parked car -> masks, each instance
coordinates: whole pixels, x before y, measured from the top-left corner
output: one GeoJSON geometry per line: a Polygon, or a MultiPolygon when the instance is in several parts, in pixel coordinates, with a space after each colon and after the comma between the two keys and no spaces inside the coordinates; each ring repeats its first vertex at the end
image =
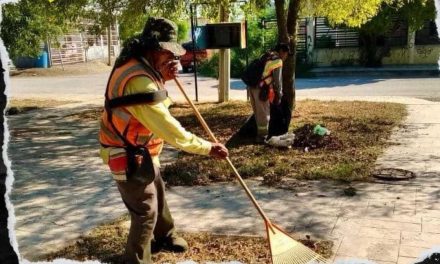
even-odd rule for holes
{"type": "MultiPolygon", "coordinates": [[[[186,53],[180,57],[180,62],[182,66],[182,71],[185,73],[194,71],[194,55],[192,42],[188,42],[181,45],[186,49],[186,53]]],[[[208,59],[208,53],[206,49],[196,49],[195,52],[195,56],[197,63],[199,63],[204,60],[208,59]]]]}

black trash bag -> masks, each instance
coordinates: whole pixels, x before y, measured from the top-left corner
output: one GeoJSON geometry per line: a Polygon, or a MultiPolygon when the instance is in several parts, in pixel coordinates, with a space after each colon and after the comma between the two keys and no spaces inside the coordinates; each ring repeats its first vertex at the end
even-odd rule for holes
{"type": "Polygon", "coordinates": [[[246,121],[237,133],[240,137],[247,138],[255,138],[257,135],[257,126],[255,116],[253,113],[246,121]]]}
{"type": "Polygon", "coordinates": [[[270,107],[270,118],[268,132],[268,139],[273,136],[277,136],[282,135],[288,132],[289,126],[291,121],[292,113],[292,112],[288,104],[285,100],[281,100],[281,103],[278,105],[271,104],[270,107]]]}

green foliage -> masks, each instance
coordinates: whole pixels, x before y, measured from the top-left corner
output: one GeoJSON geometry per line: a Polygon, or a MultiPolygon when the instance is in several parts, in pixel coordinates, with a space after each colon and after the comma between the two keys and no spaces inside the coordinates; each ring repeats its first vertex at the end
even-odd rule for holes
{"type": "Polygon", "coordinates": [[[121,16],[127,16],[136,17],[145,15],[147,16],[157,16],[164,17],[171,20],[176,21],[180,19],[183,20],[189,18],[187,10],[187,6],[188,2],[180,0],[128,0],[122,12],[121,16]]]}
{"type": "Polygon", "coordinates": [[[399,3],[401,7],[398,11],[398,16],[403,19],[408,21],[408,23],[410,30],[417,30],[421,28],[426,20],[431,20],[435,19],[436,15],[436,10],[434,0],[416,0],[410,1],[398,0],[394,1],[399,3]]]}
{"type": "Polygon", "coordinates": [[[41,45],[48,40],[56,41],[57,37],[67,30],[77,19],[78,2],[69,4],[68,1],[60,1],[57,3],[52,3],[42,0],[22,0],[17,3],[10,3],[3,6],[3,17],[1,25],[1,36],[3,40],[11,58],[14,59],[23,56],[36,57],[41,50],[41,45]]]}
{"type": "Polygon", "coordinates": [[[416,0],[412,1],[400,0],[387,0],[382,4],[380,12],[369,21],[363,25],[361,27],[359,31],[362,44],[360,63],[366,66],[381,66],[383,57],[385,57],[389,53],[390,47],[386,37],[389,33],[393,31],[399,26],[399,22],[395,22],[395,18],[399,18],[402,21],[407,21],[410,30],[416,30],[421,28],[426,20],[430,20],[435,18],[435,11],[434,0],[416,0]]]}
{"type": "Polygon", "coordinates": [[[198,67],[198,71],[201,75],[205,76],[218,78],[219,70],[219,54],[217,53],[215,53],[210,59],[202,62],[198,67]]]}
{"type": "Polygon", "coordinates": [[[186,40],[190,29],[190,25],[188,21],[184,1],[170,0],[172,1],[145,1],[147,0],[135,1],[132,0],[127,2],[121,11],[118,20],[120,27],[120,37],[122,41],[124,41],[135,34],[142,31],[146,21],[149,16],[164,17],[176,22],[178,29],[178,41],[181,43],[186,40]]]}
{"type": "Polygon", "coordinates": [[[142,31],[144,26],[146,21],[147,21],[148,15],[144,14],[141,14],[137,16],[130,16],[123,13],[120,18],[119,23],[119,28],[120,38],[122,42],[133,36],[137,33],[143,32],[142,31]]]}
{"type": "MultiPolygon", "coordinates": [[[[247,24],[248,28],[248,48],[246,49],[235,48],[231,49],[231,78],[238,78],[241,76],[242,72],[246,66],[246,57],[249,62],[261,56],[266,51],[273,47],[277,40],[276,26],[274,24],[266,29],[262,29],[259,25],[261,18],[270,19],[275,19],[275,14],[273,8],[266,8],[256,13],[247,15],[248,20],[247,24]]],[[[214,68],[214,64],[218,62],[218,55],[216,55],[208,61],[201,64],[199,68],[199,73],[205,76],[217,77],[218,73],[218,64],[214,68]]]]}
{"type": "Polygon", "coordinates": [[[177,21],[176,23],[178,27],[178,42],[181,43],[186,42],[188,39],[189,38],[190,24],[187,20],[180,20],[182,21],[177,21]]]}
{"type": "Polygon", "coordinates": [[[326,17],[332,25],[340,24],[344,24],[351,27],[359,27],[370,19],[378,13],[381,3],[385,0],[365,0],[361,1],[355,0],[316,0],[311,2],[311,6],[304,8],[312,8],[307,12],[317,16],[326,17]]]}
{"type": "MultiPolygon", "coordinates": [[[[148,14],[141,14],[137,16],[131,16],[123,14],[119,21],[120,38],[123,42],[137,33],[142,32],[144,25],[148,18],[148,14]]],[[[190,24],[186,21],[175,21],[178,27],[178,42],[181,43],[185,42],[188,38],[188,34],[190,29],[190,24]]]]}
{"type": "Polygon", "coordinates": [[[122,13],[130,1],[131,0],[89,0],[89,8],[84,8],[82,15],[84,18],[88,18],[93,20],[96,22],[93,27],[87,29],[93,34],[102,34],[110,25],[114,24],[119,17],[118,14],[122,13]]]}
{"type": "Polygon", "coordinates": [[[246,66],[246,61],[240,58],[237,53],[237,52],[232,51],[234,52],[231,52],[231,77],[234,78],[240,78],[244,69],[246,66]]]}

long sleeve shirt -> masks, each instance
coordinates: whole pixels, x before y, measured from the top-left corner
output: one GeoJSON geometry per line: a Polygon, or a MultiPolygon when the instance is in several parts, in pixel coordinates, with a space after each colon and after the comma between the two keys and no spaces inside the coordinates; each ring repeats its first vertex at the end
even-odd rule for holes
{"type": "Polygon", "coordinates": [[[266,63],[263,73],[262,78],[267,85],[272,85],[273,90],[276,95],[280,98],[282,97],[282,69],[283,63],[281,59],[278,58],[273,60],[269,59],[266,63]]]}
{"type": "MultiPolygon", "coordinates": [[[[171,145],[186,152],[203,155],[208,155],[211,149],[211,143],[185,130],[181,125],[171,114],[167,108],[171,105],[171,101],[168,97],[165,101],[153,104],[143,104],[131,106],[126,108],[138,121],[152,132],[156,138],[160,138],[171,145]]],[[[124,94],[124,95],[128,95],[140,93],[153,92],[158,90],[158,88],[152,80],[145,76],[137,76],[128,81],[124,94]]],[[[101,156],[105,162],[108,158],[111,148],[105,148],[101,147],[101,156]]],[[[155,164],[160,166],[159,158],[157,155],[156,157],[152,157],[155,164]]]]}

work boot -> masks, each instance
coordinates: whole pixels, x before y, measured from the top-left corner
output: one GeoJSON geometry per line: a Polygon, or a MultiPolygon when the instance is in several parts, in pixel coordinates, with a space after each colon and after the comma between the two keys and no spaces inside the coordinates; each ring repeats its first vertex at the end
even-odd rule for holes
{"type": "Polygon", "coordinates": [[[169,251],[176,252],[183,252],[187,251],[189,247],[188,244],[185,239],[178,235],[174,233],[170,236],[165,238],[158,239],[152,242],[152,252],[158,252],[162,249],[169,251]]]}

